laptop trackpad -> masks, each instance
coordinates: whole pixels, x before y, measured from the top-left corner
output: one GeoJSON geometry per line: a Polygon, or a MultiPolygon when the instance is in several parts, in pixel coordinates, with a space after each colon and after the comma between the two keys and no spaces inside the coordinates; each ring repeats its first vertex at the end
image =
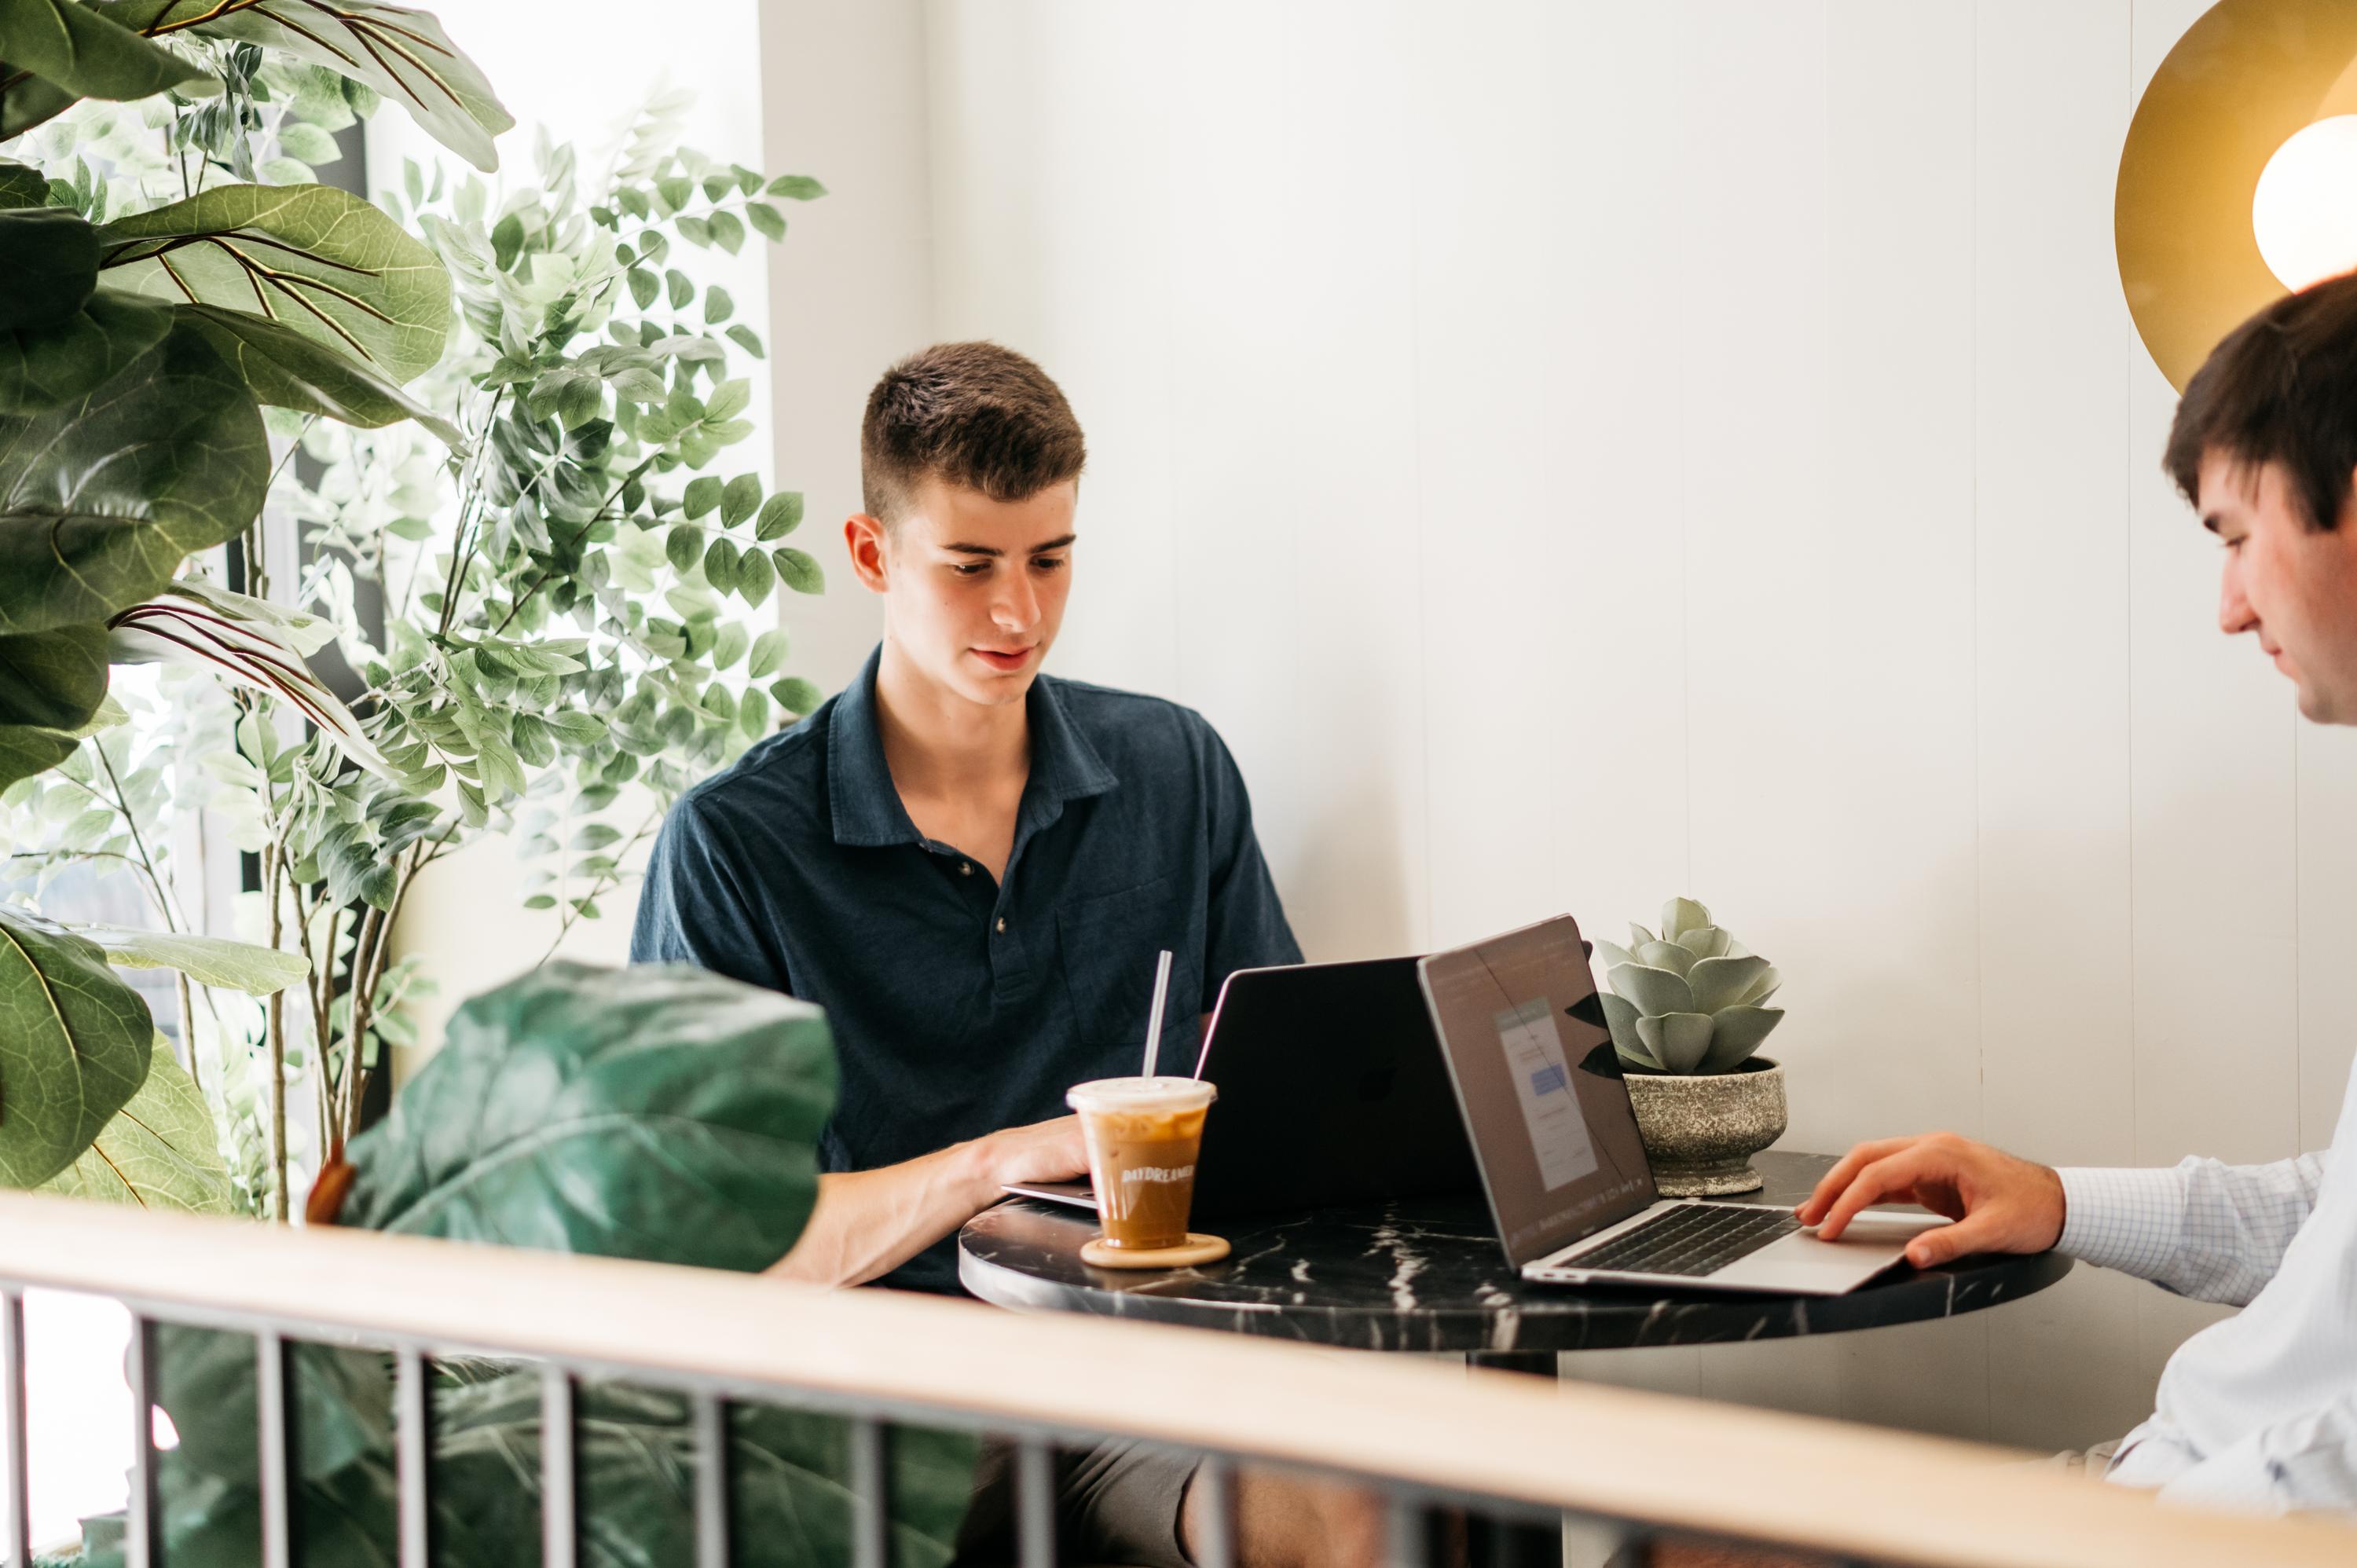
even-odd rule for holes
{"type": "Polygon", "coordinates": [[[1905,1244],[1916,1234],[1950,1222],[1936,1215],[1866,1213],[1855,1219],[1838,1241],[1825,1242],[1808,1230],[1791,1234],[1731,1265],[1713,1279],[1749,1289],[1805,1294],[1837,1294],[1852,1288],[1901,1260],[1905,1244]]]}

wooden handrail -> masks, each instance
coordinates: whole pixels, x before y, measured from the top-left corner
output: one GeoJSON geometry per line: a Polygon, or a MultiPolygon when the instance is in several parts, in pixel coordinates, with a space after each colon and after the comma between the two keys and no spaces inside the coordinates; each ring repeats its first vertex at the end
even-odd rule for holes
{"type": "Polygon", "coordinates": [[[879,1292],[834,1292],[739,1274],[451,1243],[326,1228],[295,1230],[12,1193],[0,1196],[0,1282],[112,1295],[163,1317],[246,1318],[346,1330],[361,1340],[554,1358],[698,1382],[816,1393],[963,1413],[991,1423],[1124,1434],[1636,1521],[1937,1568],[2345,1568],[2357,1555],[2357,1532],[2327,1521],[2258,1519],[2163,1508],[2138,1494],[2007,1463],[2007,1450],[1629,1391],[1462,1371],[1428,1360],[1341,1352],[1193,1330],[1079,1317],[1035,1318],[968,1303],[879,1292]]]}

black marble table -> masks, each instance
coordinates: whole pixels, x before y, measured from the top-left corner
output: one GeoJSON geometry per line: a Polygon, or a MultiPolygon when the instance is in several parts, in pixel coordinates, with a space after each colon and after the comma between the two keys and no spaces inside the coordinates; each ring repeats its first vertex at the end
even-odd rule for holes
{"type": "MultiPolygon", "coordinates": [[[[961,1282],[977,1297],[1010,1308],[1092,1313],[1372,1349],[1472,1352],[1481,1363],[1552,1371],[1554,1351],[1726,1342],[1839,1332],[1955,1316],[2024,1297],[2057,1283],[2072,1267],[2061,1254],[1972,1257],[1925,1272],[1902,1266],[1846,1295],[1807,1297],[1526,1283],[1510,1271],[1481,1199],[1425,1199],[1211,1224],[1233,1244],[1230,1259],[1195,1269],[1131,1273],[1095,1269],[1080,1262],[1079,1249],[1097,1230],[1092,1212],[1030,1199],[1011,1199],[970,1220],[959,1236],[961,1282]]],[[[1731,1200],[1795,1206],[1835,1161],[1831,1156],[1773,1150],[1754,1158],[1766,1188],[1731,1200]]]]}

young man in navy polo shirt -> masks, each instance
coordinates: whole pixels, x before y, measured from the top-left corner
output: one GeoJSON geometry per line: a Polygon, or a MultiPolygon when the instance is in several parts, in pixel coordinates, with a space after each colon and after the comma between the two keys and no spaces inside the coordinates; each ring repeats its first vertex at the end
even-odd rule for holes
{"type": "MultiPolygon", "coordinates": [[[[848,689],[683,796],[666,822],[646,875],[632,945],[633,961],[683,961],[822,1004],[840,1056],[841,1091],[821,1153],[820,1197],[804,1235],[775,1273],[802,1280],[954,1291],[954,1232],[1012,1182],[1071,1178],[1086,1169],[1082,1140],[1062,1098],[1072,1083],[1138,1071],[1157,950],[1175,954],[1160,1060],[1190,1070],[1204,1012],[1232,970],[1301,961],[1253,831],[1246,790],[1232,757],[1201,716],[1169,702],[1042,675],[1070,589],[1083,436],[1060,389],[1028,359],[990,343],[957,343],[922,350],[889,369],[871,393],[862,427],[864,509],[844,529],[855,572],[885,603],[884,639],[848,689]]],[[[1081,1535],[1148,1563],[1185,1563],[1178,1516],[1190,1465],[1108,1444],[1067,1469],[1065,1497],[1081,1535]]],[[[1328,1490],[1274,1481],[1239,1492],[1247,1559],[1273,1563],[1346,1560],[1360,1508],[1328,1490]]]]}

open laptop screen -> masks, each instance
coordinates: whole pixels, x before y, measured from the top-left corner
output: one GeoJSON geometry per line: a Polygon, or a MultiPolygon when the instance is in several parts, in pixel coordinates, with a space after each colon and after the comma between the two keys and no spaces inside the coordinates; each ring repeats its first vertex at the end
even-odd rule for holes
{"type": "Polygon", "coordinates": [[[1418,972],[1458,1095],[1497,1224],[1510,1261],[1517,1267],[1639,1211],[1655,1200],[1656,1192],[1576,923],[1567,915],[1421,961],[1418,972]]]}

